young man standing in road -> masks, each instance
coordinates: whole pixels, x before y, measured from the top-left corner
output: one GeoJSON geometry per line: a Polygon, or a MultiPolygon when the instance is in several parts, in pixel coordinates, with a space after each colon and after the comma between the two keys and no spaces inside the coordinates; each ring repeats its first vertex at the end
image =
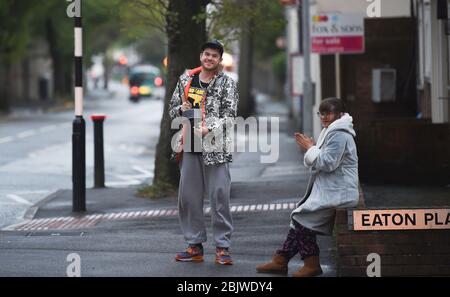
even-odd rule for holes
{"type": "Polygon", "coordinates": [[[175,256],[177,261],[203,261],[203,248],[202,243],[207,240],[203,209],[203,194],[209,196],[212,221],[212,226],[216,250],[215,262],[219,264],[232,265],[232,259],[228,250],[231,244],[231,236],[233,229],[232,219],[229,205],[230,199],[231,180],[228,163],[232,161],[232,157],[229,146],[231,141],[227,132],[231,128],[237,113],[238,97],[236,82],[221,71],[222,56],[224,49],[222,44],[215,39],[204,44],[200,56],[201,66],[188,71],[181,75],[172,97],[169,108],[170,117],[174,119],[178,117],[192,115],[194,111],[199,115],[200,121],[199,125],[193,127],[194,133],[202,142],[199,149],[190,149],[185,139],[189,130],[184,128],[182,132],[177,134],[178,138],[172,156],[179,161],[180,169],[180,178],[178,198],[179,216],[182,231],[189,248],[175,256]]]}

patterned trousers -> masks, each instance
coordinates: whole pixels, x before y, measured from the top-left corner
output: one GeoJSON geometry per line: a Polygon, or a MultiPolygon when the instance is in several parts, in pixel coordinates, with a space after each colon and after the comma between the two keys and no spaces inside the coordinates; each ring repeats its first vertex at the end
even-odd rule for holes
{"type": "Polygon", "coordinates": [[[300,253],[302,260],[307,257],[312,256],[318,256],[320,252],[318,246],[316,242],[316,232],[305,227],[298,223],[294,220],[295,229],[291,228],[290,229],[282,248],[276,251],[277,254],[281,254],[289,260],[293,257],[298,253],[300,253]]]}

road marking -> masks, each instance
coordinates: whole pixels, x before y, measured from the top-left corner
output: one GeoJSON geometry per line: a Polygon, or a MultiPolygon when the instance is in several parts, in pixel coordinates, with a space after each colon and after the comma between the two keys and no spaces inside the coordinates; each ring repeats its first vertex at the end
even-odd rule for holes
{"type": "Polygon", "coordinates": [[[45,126],[39,129],[39,132],[44,133],[51,131],[56,129],[58,127],[55,125],[48,125],[50,126],[45,126]]]}
{"type": "MultiPolygon", "coordinates": [[[[171,217],[178,216],[178,211],[175,207],[170,209],[157,209],[142,211],[131,211],[115,213],[99,214],[94,214],[78,217],[59,217],[39,219],[32,220],[28,220],[20,224],[16,224],[5,228],[2,230],[30,231],[35,230],[55,230],[80,229],[94,226],[102,220],[123,220],[158,217],[171,217]]],[[[270,204],[256,204],[234,205],[230,207],[231,212],[243,212],[259,210],[260,211],[276,211],[280,210],[293,209],[296,207],[296,203],[272,203],[270,204]]],[[[211,211],[211,207],[204,207],[204,212],[207,213],[211,211]]]]}
{"type": "Polygon", "coordinates": [[[67,128],[72,127],[72,123],[65,123],[57,125],[58,128],[67,128]]]}
{"type": "Polygon", "coordinates": [[[132,168],[137,171],[143,173],[145,175],[149,176],[153,176],[153,172],[147,170],[137,165],[134,165],[132,168]]]}
{"type": "Polygon", "coordinates": [[[25,204],[29,205],[34,204],[29,201],[17,195],[13,194],[7,194],[9,195],[5,195],[9,198],[21,204],[25,204]]]}
{"type": "Polygon", "coordinates": [[[10,136],[5,137],[1,138],[0,139],[0,144],[2,144],[10,142],[14,140],[14,137],[10,136]]]}
{"type": "Polygon", "coordinates": [[[20,139],[32,136],[36,134],[36,131],[34,130],[27,130],[29,131],[25,131],[18,134],[17,137],[20,139]]]}
{"type": "Polygon", "coordinates": [[[29,191],[23,191],[17,192],[14,194],[21,195],[38,194],[45,194],[50,193],[53,191],[47,190],[34,190],[36,191],[31,190],[29,191]]]}

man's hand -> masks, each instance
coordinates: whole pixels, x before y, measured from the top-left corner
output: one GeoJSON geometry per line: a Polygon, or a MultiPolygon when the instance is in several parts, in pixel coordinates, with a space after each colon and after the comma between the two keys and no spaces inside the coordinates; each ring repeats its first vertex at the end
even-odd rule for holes
{"type": "Polygon", "coordinates": [[[181,112],[183,112],[187,110],[192,108],[192,106],[190,102],[189,101],[185,101],[181,106],[181,112]]]}
{"type": "Polygon", "coordinates": [[[297,132],[297,133],[294,134],[295,136],[296,141],[300,149],[307,151],[308,150],[313,146],[315,145],[313,138],[311,138],[303,134],[297,132]]]}
{"type": "Polygon", "coordinates": [[[198,136],[202,137],[209,133],[209,132],[208,128],[207,128],[203,126],[197,125],[199,126],[194,127],[194,133],[198,136]]]}

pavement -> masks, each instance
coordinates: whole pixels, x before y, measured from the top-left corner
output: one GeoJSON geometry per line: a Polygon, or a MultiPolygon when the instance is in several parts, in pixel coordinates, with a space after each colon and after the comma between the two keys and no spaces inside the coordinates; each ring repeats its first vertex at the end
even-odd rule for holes
{"type": "MultiPolygon", "coordinates": [[[[302,154],[298,149],[293,138],[294,128],[288,117],[288,111],[283,102],[274,102],[264,97],[258,97],[258,116],[278,116],[280,120],[279,139],[279,160],[275,163],[260,163],[261,152],[239,152],[234,154],[234,160],[230,167],[232,179],[231,206],[235,229],[233,235],[231,252],[236,264],[226,267],[214,264],[214,247],[212,241],[208,201],[204,201],[209,240],[205,245],[205,261],[201,263],[178,263],[174,261],[175,253],[185,248],[177,217],[177,197],[153,200],[136,197],[137,186],[122,188],[87,188],[87,212],[80,214],[71,212],[72,192],[67,189],[59,190],[28,210],[26,221],[0,230],[0,276],[66,276],[67,256],[73,252],[81,256],[82,276],[166,276],[175,277],[230,276],[253,277],[276,276],[256,274],[255,266],[268,261],[275,250],[281,246],[289,229],[289,215],[299,197],[303,195],[310,174],[302,164],[302,154]]],[[[366,207],[425,206],[438,206],[449,204],[450,187],[412,187],[362,184],[366,207]]],[[[323,278],[336,276],[335,245],[334,236],[317,236],[321,252],[321,263],[324,271],[323,278]]],[[[289,273],[297,270],[303,263],[298,255],[289,263],[289,273]]]]}

